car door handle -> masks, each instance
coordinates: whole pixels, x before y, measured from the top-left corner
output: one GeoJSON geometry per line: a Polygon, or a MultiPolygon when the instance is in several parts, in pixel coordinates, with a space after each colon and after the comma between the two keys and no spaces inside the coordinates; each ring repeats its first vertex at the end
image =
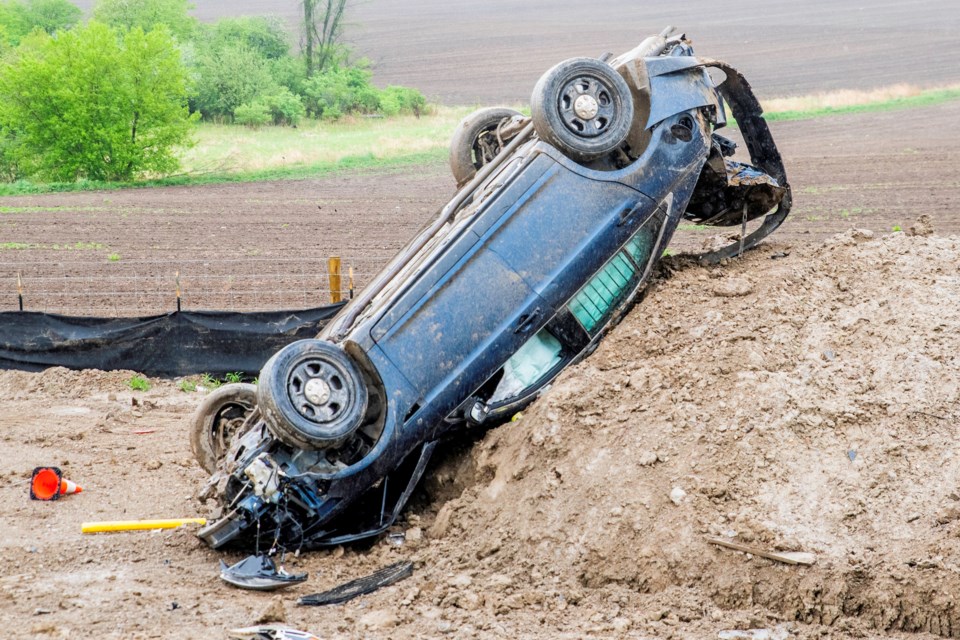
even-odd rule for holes
{"type": "Polygon", "coordinates": [[[520,316],[517,326],[514,331],[515,334],[525,333],[534,325],[541,314],[541,308],[536,308],[531,312],[520,316]]]}
{"type": "Polygon", "coordinates": [[[629,218],[642,209],[643,203],[638,202],[638,203],[630,207],[625,208],[620,212],[618,221],[617,226],[621,226],[627,222],[629,218]]]}

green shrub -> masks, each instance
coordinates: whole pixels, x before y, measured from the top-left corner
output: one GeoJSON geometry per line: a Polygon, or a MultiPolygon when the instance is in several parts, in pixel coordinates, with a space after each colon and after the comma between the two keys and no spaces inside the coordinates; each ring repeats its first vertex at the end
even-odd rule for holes
{"type": "Polygon", "coordinates": [[[234,111],[234,123],[254,128],[258,128],[272,121],[272,117],[268,105],[260,101],[252,102],[254,103],[238,105],[234,111]]]}
{"type": "Polygon", "coordinates": [[[275,94],[266,97],[264,101],[268,108],[273,124],[280,125],[287,125],[296,126],[305,115],[306,111],[303,103],[300,97],[293,94],[290,90],[285,87],[281,87],[275,94]]]}
{"type": "Polygon", "coordinates": [[[313,116],[329,119],[336,119],[345,114],[358,113],[376,113],[380,107],[379,91],[369,83],[372,76],[370,71],[356,67],[340,67],[315,75],[304,82],[303,90],[307,109],[313,116]]]}
{"type": "Polygon", "coordinates": [[[397,86],[389,86],[380,93],[380,111],[387,116],[392,116],[404,113],[412,114],[418,116],[425,112],[427,104],[425,98],[418,90],[410,88],[397,86]]]}
{"type": "Polygon", "coordinates": [[[243,45],[255,51],[263,58],[273,60],[288,58],[290,49],[289,36],[284,21],[276,16],[243,16],[234,18],[223,18],[207,28],[209,36],[204,45],[210,49],[217,50],[236,45],[243,45]]]}
{"type": "Polygon", "coordinates": [[[149,380],[140,375],[133,375],[127,382],[127,384],[132,391],[148,391],[151,387],[149,380]]]}
{"type": "Polygon", "coordinates": [[[139,27],[143,32],[148,32],[159,26],[166,28],[180,41],[189,40],[196,32],[199,22],[188,13],[194,6],[187,0],[97,0],[93,8],[93,18],[98,21],[118,28],[122,30],[127,30],[139,27]]]}
{"type": "Polygon", "coordinates": [[[237,44],[208,52],[199,59],[196,70],[197,74],[191,106],[208,119],[229,119],[235,116],[235,110],[241,105],[250,105],[267,95],[275,94],[280,89],[271,75],[269,62],[248,46],[241,44],[237,44]]]}
{"type": "Polygon", "coordinates": [[[7,159],[24,175],[52,181],[72,181],[83,178],[95,180],[128,180],[145,173],[169,173],[180,165],[173,149],[189,143],[192,130],[186,99],[187,74],[172,35],[163,26],[146,33],[138,27],[124,33],[96,21],[50,36],[36,31],[24,39],[10,60],[0,65],[0,130],[8,135],[7,159]]]}

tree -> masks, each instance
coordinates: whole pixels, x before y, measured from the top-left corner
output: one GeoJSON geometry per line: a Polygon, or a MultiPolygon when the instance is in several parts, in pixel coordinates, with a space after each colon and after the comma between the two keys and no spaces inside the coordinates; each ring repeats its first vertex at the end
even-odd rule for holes
{"type": "Polygon", "coordinates": [[[187,74],[172,34],[163,26],[146,33],[139,26],[125,33],[100,23],[91,22],[51,37],[37,32],[25,38],[13,59],[0,66],[0,129],[5,135],[5,158],[26,175],[54,181],[68,181],[84,178],[99,180],[128,180],[146,173],[169,173],[178,167],[175,147],[189,143],[193,125],[186,104],[187,74]]]}
{"type": "Polygon", "coordinates": [[[307,77],[311,77],[315,72],[321,72],[334,63],[342,56],[342,47],[340,43],[347,0],[303,0],[303,22],[304,48],[307,77]]]}
{"type": "Polygon", "coordinates": [[[272,78],[270,61],[244,43],[225,46],[208,52],[199,59],[197,65],[197,79],[194,86],[193,107],[206,118],[231,118],[238,106],[251,103],[260,97],[276,92],[279,84],[272,78]]]}
{"type": "Polygon", "coordinates": [[[209,28],[211,38],[203,46],[213,50],[218,50],[230,45],[243,44],[258,52],[264,58],[275,60],[288,56],[290,48],[289,35],[282,19],[276,16],[243,16],[235,18],[222,18],[209,28]]]}
{"type": "Polygon", "coordinates": [[[67,0],[0,0],[0,40],[12,45],[18,44],[20,40],[34,29],[39,28],[50,34],[62,29],[67,29],[78,23],[82,16],[81,10],[67,0]]]}
{"type": "Polygon", "coordinates": [[[199,22],[188,13],[195,7],[187,0],[96,0],[93,11],[94,20],[123,29],[139,27],[147,33],[158,25],[165,25],[176,38],[182,42],[190,39],[196,31],[199,22]]]}

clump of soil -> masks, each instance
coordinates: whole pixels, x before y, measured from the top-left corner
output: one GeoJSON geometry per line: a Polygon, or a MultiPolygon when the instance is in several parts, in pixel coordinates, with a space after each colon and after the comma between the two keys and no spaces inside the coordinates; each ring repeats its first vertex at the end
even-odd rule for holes
{"type": "MultiPolygon", "coordinates": [[[[670,259],[644,299],[585,361],[569,369],[519,419],[492,430],[435,469],[418,504],[398,527],[406,536],[285,559],[289,570],[310,572],[310,582],[282,593],[286,623],[330,638],[527,637],[717,638],[723,630],[768,629],[767,638],[960,636],[956,594],[960,593],[960,460],[954,428],[960,416],[960,239],[947,237],[850,231],[820,245],[795,248],[774,245],[711,269],[670,259]],[[371,572],[401,558],[417,562],[414,577],[338,607],[296,608],[294,599],[371,572]],[[712,545],[706,538],[719,537],[768,551],[803,551],[817,555],[813,566],[792,566],[712,545]]],[[[217,561],[236,562],[241,554],[211,552],[188,531],[87,536],[79,534],[80,520],[205,515],[192,496],[206,478],[189,454],[186,420],[200,398],[161,380],[146,394],[125,387],[131,373],[70,372],[56,368],[41,374],[0,372],[0,425],[9,455],[0,458],[0,559],[8,570],[0,580],[0,624],[31,637],[184,638],[249,625],[271,605],[271,595],[239,591],[218,582],[217,561]],[[31,503],[21,482],[37,464],[58,464],[85,492],[54,503],[31,503]]]]}

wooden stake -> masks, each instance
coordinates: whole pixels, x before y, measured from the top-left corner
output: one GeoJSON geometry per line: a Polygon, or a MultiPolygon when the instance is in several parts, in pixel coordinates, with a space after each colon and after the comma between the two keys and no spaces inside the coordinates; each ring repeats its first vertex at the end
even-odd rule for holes
{"type": "Polygon", "coordinates": [[[349,288],[349,299],[353,300],[355,287],[354,282],[354,271],[351,265],[348,270],[349,288]]]}
{"type": "Polygon", "coordinates": [[[342,297],[341,290],[341,259],[337,256],[333,256],[328,259],[328,273],[331,301],[333,303],[339,303],[342,297]]]}
{"type": "Polygon", "coordinates": [[[792,565],[813,565],[816,561],[816,554],[805,552],[770,552],[754,547],[730,541],[722,538],[708,537],[707,541],[712,544],[739,551],[772,560],[792,565]]]}
{"type": "Polygon", "coordinates": [[[17,276],[17,284],[19,307],[19,309],[22,313],[23,309],[23,292],[22,279],[21,272],[18,271],[17,276]]]}
{"type": "Polygon", "coordinates": [[[180,312],[181,310],[181,295],[180,274],[178,269],[175,275],[176,291],[176,295],[177,311],[180,312]]]}

